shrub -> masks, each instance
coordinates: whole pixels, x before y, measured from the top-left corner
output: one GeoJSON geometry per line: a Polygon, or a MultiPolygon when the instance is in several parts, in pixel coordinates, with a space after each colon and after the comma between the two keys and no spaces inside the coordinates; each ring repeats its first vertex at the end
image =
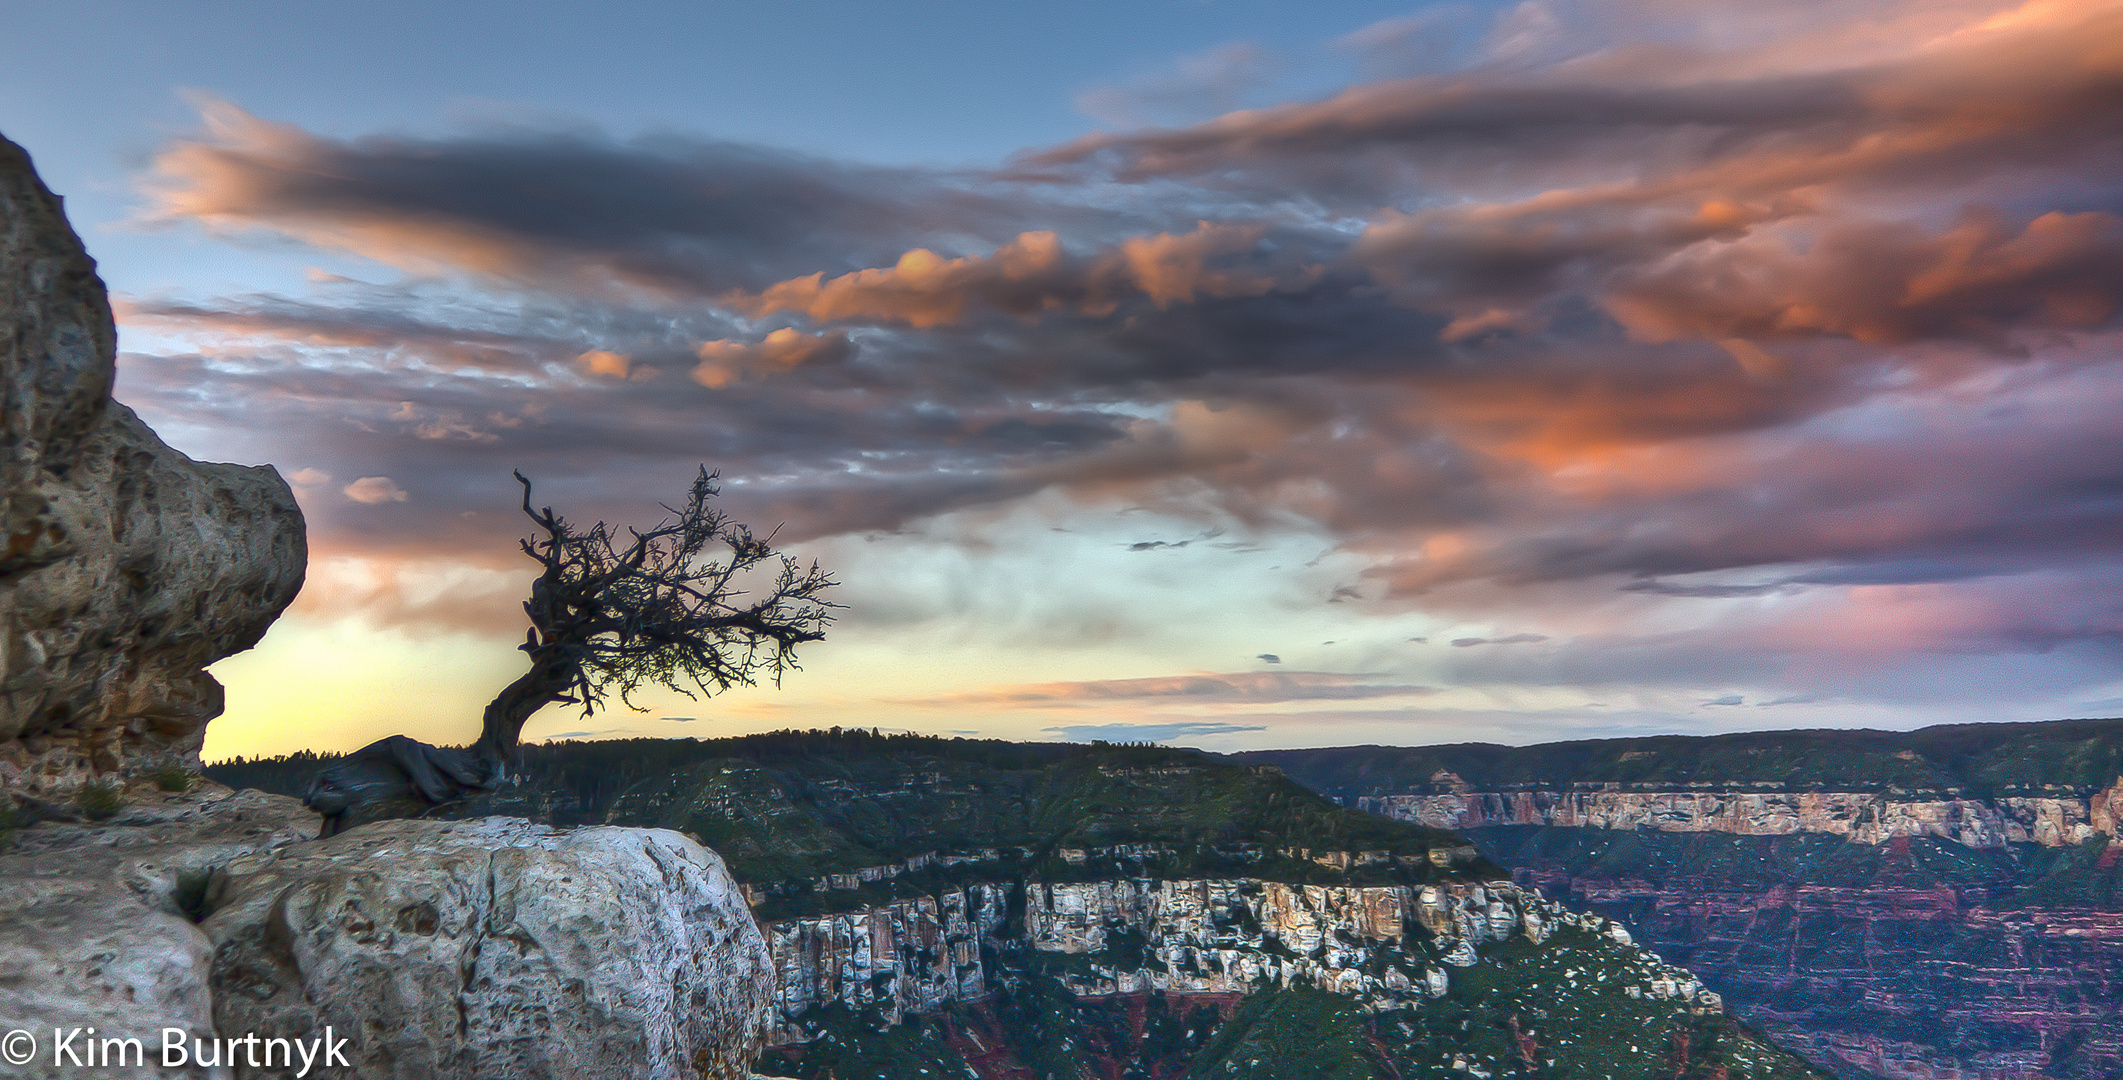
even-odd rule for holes
{"type": "Polygon", "coordinates": [[[74,800],[77,808],[90,820],[103,820],[116,814],[122,805],[123,785],[115,779],[87,783],[76,792],[74,800]]]}
{"type": "Polygon", "coordinates": [[[194,779],[192,772],[181,763],[171,760],[158,765],[147,774],[159,791],[174,793],[181,793],[189,791],[193,785],[194,779]]]}

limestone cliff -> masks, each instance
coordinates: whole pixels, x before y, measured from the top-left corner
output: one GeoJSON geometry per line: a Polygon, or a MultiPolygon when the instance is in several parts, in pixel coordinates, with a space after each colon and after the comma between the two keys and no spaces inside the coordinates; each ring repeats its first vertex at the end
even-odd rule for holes
{"type": "Polygon", "coordinates": [[[1891,792],[1786,792],[1738,790],[1626,791],[1604,785],[1594,790],[1479,792],[1358,796],[1354,801],[1361,810],[1437,828],[1460,829],[1518,825],[1727,833],[1754,837],[1808,832],[1836,835],[1860,844],[1878,844],[1900,837],[1939,837],[1971,847],[1996,848],[2019,842],[2058,848],[2081,844],[2097,836],[2116,837],[2118,813],[2123,810],[2123,775],[2108,787],[2083,795],[1926,798],[1891,792]]]}
{"type": "Polygon", "coordinates": [[[207,723],[223,709],[222,689],[203,667],[255,644],[300,589],[306,558],[302,519],[289,487],[271,467],[201,464],[170,448],[112,396],[117,337],[110,307],[92,261],[20,147],[0,138],[0,528],[0,788],[33,794],[74,789],[93,775],[121,773],[170,759],[195,765],[207,723]]]}
{"type": "Polygon", "coordinates": [[[1629,923],[1641,942],[1714,986],[1738,1014],[1848,1080],[2022,1080],[2115,1076],[2123,1061],[2123,837],[2123,721],[2080,720],[2037,724],[1962,725],[1909,732],[1766,732],[1720,737],[1605,740],[1527,747],[1363,747],[1246,754],[1367,810],[1428,826],[1463,829],[1522,885],[1629,923]]]}
{"type": "MultiPolygon", "coordinates": [[[[805,1022],[814,1009],[834,1003],[874,1011],[889,1023],[992,994],[982,954],[1021,951],[1087,960],[1061,970],[1059,982],[1078,998],[1131,994],[1246,995],[1266,989],[1306,986],[1348,997],[1370,1012],[1413,1006],[1448,992],[1451,969],[1481,964],[1477,946],[1519,938],[1539,946],[1557,926],[1578,927],[1625,946],[1632,942],[1625,928],[1606,919],[1569,911],[1511,884],[1471,882],[1418,886],[1319,886],[1247,879],[1165,881],[1124,879],[1073,883],[1030,883],[1023,888],[1021,930],[1011,934],[1006,887],[990,884],[829,916],[770,922],[765,929],[781,983],[776,1044],[787,1045],[813,1037],[805,1022]]],[[[1716,1012],[1723,1003],[1691,976],[1646,957],[1640,993],[1716,1012]]]]}

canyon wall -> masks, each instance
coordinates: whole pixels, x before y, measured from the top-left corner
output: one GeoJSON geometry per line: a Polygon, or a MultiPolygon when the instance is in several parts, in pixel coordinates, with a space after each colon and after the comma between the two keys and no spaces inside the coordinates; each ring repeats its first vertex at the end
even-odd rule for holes
{"type": "MultiPolygon", "coordinates": [[[[1435,885],[1321,886],[1245,879],[1185,880],[1124,879],[1069,883],[982,884],[845,913],[769,922],[763,928],[780,982],[778,1046],[809,1040],[807,1014],[830,1003],[877,1011],[887,1023],[988,997],[1002,968],[1022,968],[1027,953],[1082,961],[1055,965],[1061,985],[1078,998],[1146,994],[1242,996],[1270,988],[1312,987],[1356,1000],[1367,1012],[1409,1007],[1448,992],[1451,968],[1481,964],[1476,946],[1518,938],[1541,945],[1558,926],[1576,927],[1626,947],[1633,942],[1626,928],[1603,917],[1568,910],[1509,883],[1456,882],[1435,885]]],[[[1647,959],[1639,994],[1715,1013],[1723,1002],[1690,974],[1647,959]]]]}
{"type": "Polygon", "coordinates": [[[2109,1077],[2123,1070],[2123,776],[2117,776],[2123,722],[2075,721],[1896,733],[1771,733],[1693,740],[1591,742],[1560,747],[1290,751],[1272,755],[1275,765],[1358,808],[1409,823],[1463,831],[1522,886],[1628,924],[1639,941],[1723,995],[1735,1014],[1847,1080],[2023,1080],[2109,1077]],[[1823,779],[1860,779],[1859,767],[1925,769],[1920,790],[1824,789],[1823,779]],[[1749,773],[1747,763],[1767,756],[1786,764],[1749,773]],[[1726,780],[1704,779],[1710,769],[1730,767],[1726,780]],[[1686,779],[1661,785],[1644,774],[1686,779]]]}
{"type": "Polygon", "coordinates": [[[1643,944],[1690,969],[1725,995],[1736,1013],[1816,1063],[1844,1076],[1921,1080],[2023,1080],[2112,1076],[2123,1063],[2123,913],[2082,908],[1988,906],[2002,886],[1792,885],[1742,886],[1715,876],[1645,880],[1569,873],[1552,863],[1524,874],[1527,883],[1576,904],[1628,920],[1643,944]]]}
{"type": "Polygon", "coordinates": [[[1753,837],[1812,832],[1840,836],[1857,843],[1878,844],[1900,837],[1939,837],[1972,847],[2000,847],[2017,842],[2062,847],[2117,833],[2118,814],[2123,812],[2123,776],[2110,787],[2084,795],[1918,798],[1875,792],[1706,790],[1674,791],[1626,791],[1605,784],[1598,789],[1367,795],[1354,798],[1357,809],[1432,827],[1455,830],[1511,825],[1729,833],[1753,837]]]}

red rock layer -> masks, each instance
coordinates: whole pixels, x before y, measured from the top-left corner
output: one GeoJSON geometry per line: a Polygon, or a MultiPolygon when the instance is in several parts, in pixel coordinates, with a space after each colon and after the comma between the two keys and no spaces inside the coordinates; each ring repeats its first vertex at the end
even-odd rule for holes
{"type": "Polygon", "coordinates": [[[2009,908],[1994,889],[1796,886],[1743,889],[1698,878],[1673,878],[1656,885],[1642,880],[1582,877],[1530,868],[1519,879],[1562,901],[1591,908],[1628,923],[1641,942],[1725,995],[1728,1006],[1790,1048],[1845,1076],[1868,1074],[1900,1080],[2027,1080],[2063,1076],[2107,1076],[2123,1068],[2123,912],[2070,908],[2009,908]]]}

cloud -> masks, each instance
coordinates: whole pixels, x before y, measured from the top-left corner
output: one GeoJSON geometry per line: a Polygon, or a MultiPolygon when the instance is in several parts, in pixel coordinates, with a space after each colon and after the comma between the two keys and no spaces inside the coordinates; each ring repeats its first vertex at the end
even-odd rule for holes
{"type": "Polygon", "coordinates": [[[791,311],[822,321],[853,320],[904,324],[919,329],[959,323],[977,308],[1029,319],[1044,312],[1072,310],[1094,315],[1111,314],[1124,299],[1140,295],[1160,309],[1205,298],[1256,297],[1285,285],[1300,287],[1313,275],[1309,268],[1291,267],[1279,274],[1228,259],[1254,251],[1267,233],[1264,226],[1202,222],[1188,232],[1128,237],[1106,253],[1080,260],[1066,254],[1055,232],[1025,232],[987,256],[944,257],[922,247],[905,253],[892,267],[865,269],[829,279],[822,272],[780,282],[757,294],[733,294],[725,300],[755,318],[791,311]]]}
{"type": "Polygon", "coordinates": [[[1046,708],[1073,708],[1104,703],[1180,699],[1200,703],[1265,703],[1305,700],[1344,700],[1434,694],[1435,687],[1376,681],[1377,676],[1309,671],[1287,671],[1189,675],[1126,679],[1057,682],[1003,686],[908,704],[939,706],[1007,706],[1046,708]]]}
{"type": "Polygon", "coordinates": [[[194,221],[231,234],[262,228],[417,271],[462,270],[509,279],[594,289],[616,284],[684,295],[720,292],[822,265],[863,266],[930,230],[962,230],[998,213],[987,197],[930,172],[857,165],[727,142],[652,137],[622,142],[590,134],[498,129],[455,140],[385,136],[342,141],[258,118],[227,102],[199,99],[205,129],[196,137],[174,141],[155,158],[150,222],[194,221]]]}
{"type": "Polygon", "coordinates": [[[342,489],[344,495],[353,501],[365,504],[376,504],[388,502],[406,502],[410,495],[387,476],[368,476],[359,478],[342,489]]]}
{"type": "Polygon", "coordinates": [[[585,374],[595,377],[622,379],[627,378],[632,368],[631,358],[625,354],[604,350],[589,350],[576,357],[576,364],[585,374]]]}
{"type": "Polygon", "coordinates": [[[1503,637],[1496,638],[1474,637],[1464,637],[1452,639],[1451,645],[1462,648],[1483,645],[1503,645],[1536,643],[1548,640],[1546,635],[1530,633],[1516,633],[1503,637]]]}
{"type": "Polygon", "coordinates": [[[542,737],[544,741],[589,738],[610,735],[629,735],[638,733],[632,728],[610,728],[605,729],[569,731],[552,733],[542,737]]]}
{"type": "Polygon", "coordinates": [[[1072,725],[1044,728],[1045,732],[1062,735],[1070,741],[1149,742],[1167,742],[1178,739],[1191,739],[1245,732],[1267,730],[1263,725],[1243,725],[1220,722],[1173,722],[1169,723],[1114,723],[1087,725],[1072,725]]]}
{"type": "Polygon", "coordinates": [[[736,379],[783,370],[807,363],[830,364],[846,360],[855,349],[844,332],[809,335],[792,328],[783,328],[768,333],[758,344],[721,339],[705,342],[695,348],[701,362],[693,370],[694,381],[712,389],[722,389],[736,379]]]}
{"type": "Polygon", "coordinates": [[[1279,664],[1282,662],[1279,656],[1271,653],[1257,654],[1256,658],[1266,663],[1273,664],[1279,664]]]}
{"type": "Polygon", "coordinates": [[[1271,86],[1283,67],[1280,57],[1251,43],[1232,43],[1183,59],[1168,69],[1119,83],[1094,87],[1079,94],[1075,102],[1079,110],[1109,124],[1134,126],[1152,123],[1195,120],[1239,108],[1243,102],[1271,86]]]}
{"type": "MultiPolygon", "coordinates": [[[[1270,684],[1219,674],[995,688],[939,703],[1043,706],[1142,700],[1248,701],[1414,692],[1443,676],[1470,686],[1680,684],[1667,716],[1728,688],[1766,704],[1865,658],[1881,676],[1837,675],[1839,700],[1892,695],[1951,660],[2032,684],[2091,682],[2115,654],[2123,515],[2113,422],[2123,403],[2123,131],[2113,123],[2118,8],[2104,3],[1656,6],[1589,0],[1381,24],[1345,42],[1378,77],[1321,98],[1196,118],[1185,110],[1259,92],[1251,58],[1234,51],[1164,89],[1149,79],[1136,115],[1173,126],[1102,132],[983,169],[883,168],[701,138],[508,128],[337,139],[205,102],[202,128],[161,148],[144,218],[244,243],[260,234],[380,260],[406,273],[380,286],[321,276],[300,295],[122,297],[128,340],[153,343],[121,360],[123,396],[154,424],[237,460],[302,462],[301,486],[362,478],[306,508],[317,550],[394,567],[498,566],[521,533],[510,469],[579,519],[651,522],[701,461],[723,468],[731,512],[795,542],[936,531],[974,566],[1010,559],[966,523],[1034,507],[1115,557],[1225,589],[1210,525],[1313,543],[1342,569],[1293,580],[1291,602],[1348,622],[1424,616],[1381,641],[1452,625],[1528,627],[1517,635],[1460,637],[1420,675],[1270,684]],[[1125,506],[1206,532],[1173,541],[1083,523],[1125,506]]],[[[336,586],[366,617],[441,628],[447,605],[392,571],[372,587],[336,586]]],[[[1111,626],[1057,577],[1051,604],[1111,626]]],[[[504,616],[511,589],[457,586],[504,616]]],[[[1352,643],[1342,623],[1303,631],[1352,643]]]]}

